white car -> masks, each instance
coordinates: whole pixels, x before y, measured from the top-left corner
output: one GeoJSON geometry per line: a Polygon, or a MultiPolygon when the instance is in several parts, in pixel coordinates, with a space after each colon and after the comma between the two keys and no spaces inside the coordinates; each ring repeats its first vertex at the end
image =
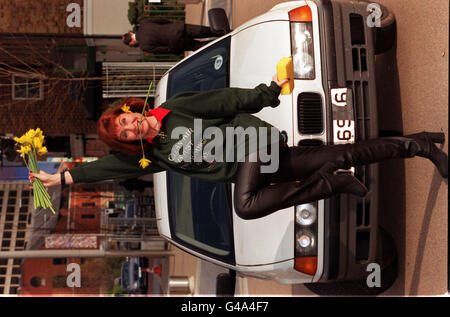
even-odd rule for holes
{"type": "MultiPolygon", "coordinates": [[[[274,108],[268,107],[255,115],[279,128],[289,145],[313,146],[340,143],[376,137],[378,132],[374,66],[376,53],[381,53],[391,47],[395,38],[395,18],[385,8],[362,1],[345,1],[314,0],[281,3],[266,13],[246,23],[190,55],[171,68],[160,81],[156,91],[155,106],[159,106],[176,93],[183,91],[201,91],[224,87],[253,88],[262,82],[269,84],[278,62],[283,57],[293,56],[295,79],[295,87],[291,95],[280,95],[280,106],[274,108]]],[[[281,210],[260,219],[244,220],[237,216],[233,208],[233,185],[211,183],[169,172],[154,174],[155,203],[159,233],[173,244],[198,257],[237,272],[237,275],[274,280],[280,283],[310,283],[365,279],[368,274],[367,267],[372,262],[385,268],[387,261],[382,256],[378,223],[378,186],[377,165],[368,168],[352,169],[344,172],[353,173],[365,183],[371,192],[363,199],[348,195],[342,195],[312,203],[281,210]]]]}

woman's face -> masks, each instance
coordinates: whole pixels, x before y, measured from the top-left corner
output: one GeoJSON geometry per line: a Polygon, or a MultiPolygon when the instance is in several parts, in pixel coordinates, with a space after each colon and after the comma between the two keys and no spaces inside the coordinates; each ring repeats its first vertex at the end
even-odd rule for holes
{"type": "MultiPolygon", "coordinates": [[[[116,126],[117,135],[120,141],[129,142],[135,141],[140,139],[139,128],[139,122],[141,118],[141,113],[125,113],[118,115],[115,122],[116,126]]],[[[141,123],[141,130],[143,139],[151,138],[155,136],[158,132],[160,127],[159,123],[154,116],[146,117],[144,117],[141,123]]]]}

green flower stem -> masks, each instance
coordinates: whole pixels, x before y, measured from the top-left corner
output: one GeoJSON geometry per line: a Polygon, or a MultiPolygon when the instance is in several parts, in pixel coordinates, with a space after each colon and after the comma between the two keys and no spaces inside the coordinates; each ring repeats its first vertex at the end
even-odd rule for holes
{"type": "Polygon", "coordinates": [[[149,95],[151,91],[152,85],[152,81],[149,86],[148,92],[145,100],[143,108],[141,113],[141,117],[139,123],[139,128],[140,140],[143,156],[143,158],[145,158],[144,147],[143,148],[142,132],[141,123],[144,117],[144,113],[146,108],[149,95]]]}
{"type": "MultiPolygon", "coordinates": [[[[33,183],[33,191],[34,209],[41,207],[45,209],[50,208],[55,215],[55,210],[54,210],[51,202],[51,198],[45,187],[40,179],[36,179],[33,183]]],[[[36,152],[36,148],[32,145],[32,149],[28,155],[28,165],[25,158],[24,161],[28,169],[31,170],[35,173],[39,173],[39,169],[36,152]]]]}

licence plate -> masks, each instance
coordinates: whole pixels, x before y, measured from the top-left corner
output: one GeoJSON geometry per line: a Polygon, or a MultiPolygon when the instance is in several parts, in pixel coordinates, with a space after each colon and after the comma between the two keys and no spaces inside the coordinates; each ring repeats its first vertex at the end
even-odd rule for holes
{"type": "Polygon", "coordinates": [[[354,120],[333,120],[333,140],[334,144],[353,143],[355,142],[355,124],[354,120]]]}
{"type": "Polygon", "coordinates": [[[355,139],[355,123],[353,119],[353,110],[352,93],[350,89],[346,88],[333,88],[330,92],[331,101],[333,106],[333,143],[336,144],[350,143],[354,143],[355,139]]]}

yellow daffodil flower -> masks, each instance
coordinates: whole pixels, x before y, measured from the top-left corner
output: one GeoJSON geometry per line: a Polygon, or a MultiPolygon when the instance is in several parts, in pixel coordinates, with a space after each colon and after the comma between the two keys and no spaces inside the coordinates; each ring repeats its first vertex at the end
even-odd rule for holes
{"type": "Polygon", "coordinates": [[[41,147],[38,151],[37,154],[41,156],[47,153],[48,151],[46,147],[47,146],[45,146],[41,147]]]}
{"type": "Polygon", "coordinates": [[[129,113],[131,112],[130,107],[125,104],[121,107],[122,111],[124,111],[125,113],[129,113]]]}
{"type": "Polygon", "coordinates": [[[144,156],[140,161],[139,159],[139,163],[142,168],[145,169],[151,162],[150,160],[145,158],[144,156]]]}
{"type": "Polygon", "coordinates": [[[33,144],[36,149],[37,150],[41,149],[43,145],[43,140],[44,142],[43,138],[35,137],[33,139],[33,144]]]}
{"type": "MultiPolygon", "coordinates": [[[[19,138],[14,136],[15,145],[20,144],[20,149],[17,150],[23,159],[25,164],[29,170],[39,174],[39,169],[37,155],[45,155],[48,151],[44,145],[43,147],[44,139],[43,131],[39,128],[35,129],[37,130],[31,129],[19,138]]],[[[51,197],[40,180],[35,180],[33,183],[33,194],[34,208],[50,208],[54,214],[55,212],[51,202],[51,197]]]]}
{"type": "Polygon", "coordinates": [[[27,145],[28,146],[23,146],[23,144],[19,150],[16,151],[21,154],[22,157],[24,157],[24,155],[29,153],[31,151],[31,147],[27,145]]]}

